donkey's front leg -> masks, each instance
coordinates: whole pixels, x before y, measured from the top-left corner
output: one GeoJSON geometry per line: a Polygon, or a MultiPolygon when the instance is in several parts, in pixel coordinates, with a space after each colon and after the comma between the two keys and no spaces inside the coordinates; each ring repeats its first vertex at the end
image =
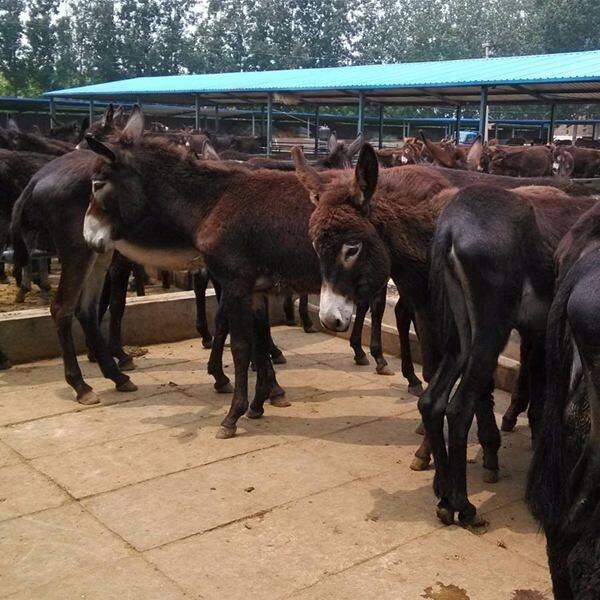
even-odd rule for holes
{"type": "Polygon", "coordinates": [[[229,318],[231,349],[233,355],[235,374],[234,392],[230,409],[217,434],[217,438],[224,439],[233,437],[236,432],[238,419],[248,410],[248,373],[252,352],[252,338],[253,322],[251,300],[251,294],[237,291],[234,285],[223,287],[220,308],[225,311],[229,318]]]}

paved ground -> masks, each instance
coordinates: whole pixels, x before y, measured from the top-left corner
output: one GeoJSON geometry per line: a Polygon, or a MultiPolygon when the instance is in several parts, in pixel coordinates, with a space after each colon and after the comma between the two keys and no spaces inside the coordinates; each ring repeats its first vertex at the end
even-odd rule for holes
{"type": "MultiPolygon", "coordinates": [[[[479,536],[455,526],[444,527],[435,519],[431,470],[415,474],[407,468],[420,438],[413,432],[419,420],[414,399],[408,396],[401,376],[384,377],[373,375],[373,367],[355,367],[345,341],[322,334],[307,335],[297,329],[277,328],[275,337],[285,351],[289,364],[279,368],[279,379],[293,405],[287,409],[268,406],[264,420],[241,420],[237,438],[217,441],[214,436],[230,397],[215,394],[204,370],[208,353],[195,341],[151,347],[132,375],[140,390],[130,395],[114,392],[93,365],[81,360],[85,371],[105,405],[85,408],[76,404],[64,381],[59,360],[21,366],[0,375],[0,598],[220,599],[323,599],[538,600],[551,597],[543,540],[521,502],[526,468],[530,457],[528,431],[524,423],[503,438],[502,477],[496,485],[482,483],[479,449],[471,445],[469,472],[471,497],[491,522],[487,532],[479,536]]],[[[506,394],[498,394],[498,413],[505,407],[506,394]]]]}

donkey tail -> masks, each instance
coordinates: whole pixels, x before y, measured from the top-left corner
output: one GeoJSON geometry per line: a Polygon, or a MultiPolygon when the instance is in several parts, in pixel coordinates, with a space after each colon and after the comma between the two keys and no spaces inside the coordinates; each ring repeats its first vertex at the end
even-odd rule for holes
{"type": "Polygon", "coordinates": [[[555,528],[561,523],[568,501],[568,477],[565,453],[564,418],[565,411],[571,396],[570,392],[574,349],[567,321],[567,303],[578,277],[575,266],[568,273],[559,286],[548,316],[546,348],[546,396],[541,430],[536,445],[528,476],[525,499],[534,517],[546,528],[555,528]]]}
{"type": "Polygon", "coordinates": [[[26,242],[25,243],[24,233],[27,229],[25,216],[26,212],[26,208],[30,201],[34,185],[31,180],[21,193],[13,207],[10,229],[10,236],[14,252],[13,260],[15,265],[26,265],[29,260],[29,254],[26,242]]]}
{"type": "Polygon", "coordinates": [[[446,352],[457,353],[459,348],[458,334],[446,287],[446,270],[448,266],[448,258],[452,245],[452,234],[451,229],[443,220],[443,214],[438,223],[429,252],[429,295],[433,317],[433,329],[431,342],[435,344],[435,347],[440,355],[446,352]]]}

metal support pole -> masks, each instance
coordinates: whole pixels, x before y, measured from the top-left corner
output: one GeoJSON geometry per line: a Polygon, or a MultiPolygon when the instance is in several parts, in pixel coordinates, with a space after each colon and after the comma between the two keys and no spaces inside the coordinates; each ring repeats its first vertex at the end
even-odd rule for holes
{"type": "Polygon", "coordinates": [[[359,91],[359,97],[357,127],[357,134],[362,134],[364,127],[364,108],[365,100],[363,91],[359,91]]]}
{"type": "Polygon", "coordinates": [[[482,86],[481,90],[480,103],[480,115],[479,132],[481,135],[484,142],[488,140],[487,124],[488,116],[488,107],[487,103],[488,91],[487,86],[482,86]]]}
{"type": "Polygon", "coordinates": [[[252,114],[252,136],[255,137],[256,135],[256,120],[254,112],[252,114]]]}
{"type": "Polygon", "coordinates": [[[139,96],[137,96],[137,98],[136,102],[140,109],[142,109],[142,104],[141,97],[139,96]]]}
{"type": "Polygon", "coordinates": [[[94,121],[94,102],[91,98],[89,101],[89,118],[90,126],[94,121]]]}
{"type": "Polygon", "coordinates": [[[195,94],[195,128],[197,131],[200,130],[200,98],[199,94],[195,94]]]}
{"type": "Polygon", "coordinates": [[[217,105],[215,105],[215,132],[218,132],[219,130],[219,106],[217,105]]]}
{"type": "Polygon", "coordinates": [[[54,127],[56,120],[56,114],[54,98],[50,97],[49,103],[50,115],[50,127],[54,127]]]}
{"type": "Polygon", "coordinates": [[[455,138],[457,145],[460,141],[460,137],[461,117],[462,108],[459,104],[456,108],[455,125],[455,130],[456,128],[455,134],[455,138]]]}
{"type": "Polygon", "coordinates": [[[267,98],[267,135],[267,156],[271,156],[272,152],[272,129],[273,107],[273,97],[272,93],[268,93],[267,98]]]}
{"type": "Polygon", "coordinates": [[[497,140],[498,138],[498,134],[499,126],[497,122],[496,122],[494,126],[494,136],[497,140]]]}
{"type": "Polygon", "coordinates": [[[380,104],[379,109],[379,137],[378,148],[381,150],[383,147],[383,143],[384,121],[384,106],[380,104]]]}
{"type": "Polygon", "coordinates": [[[556,106],[553,104],[551,105],[550,116],[550,122],[548,130],[548,143],[552,143],[554,138],[555,120],[555,110],[556,106]]]}
{"type": "Polygon", "coordinates": [[[315,110],[315,125],[314,148],[314,152],[316,158],[319,152],[319,137],[320,123],[320,119],[319,106],[317,106],[315,110]]]}

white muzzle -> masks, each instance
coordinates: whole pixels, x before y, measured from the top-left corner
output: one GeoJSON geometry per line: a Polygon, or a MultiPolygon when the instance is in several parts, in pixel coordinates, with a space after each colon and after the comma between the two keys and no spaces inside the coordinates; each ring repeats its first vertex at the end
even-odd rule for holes
{"type": "Polygon", "coordinates": [[[345,331],[349,328],[354,310],[354,303],[343,296],[335,292],[330,284],[324,282],[321,288],[320,301],[319,318],[323,326],[331,330],[341,332],[345,331]]]}

